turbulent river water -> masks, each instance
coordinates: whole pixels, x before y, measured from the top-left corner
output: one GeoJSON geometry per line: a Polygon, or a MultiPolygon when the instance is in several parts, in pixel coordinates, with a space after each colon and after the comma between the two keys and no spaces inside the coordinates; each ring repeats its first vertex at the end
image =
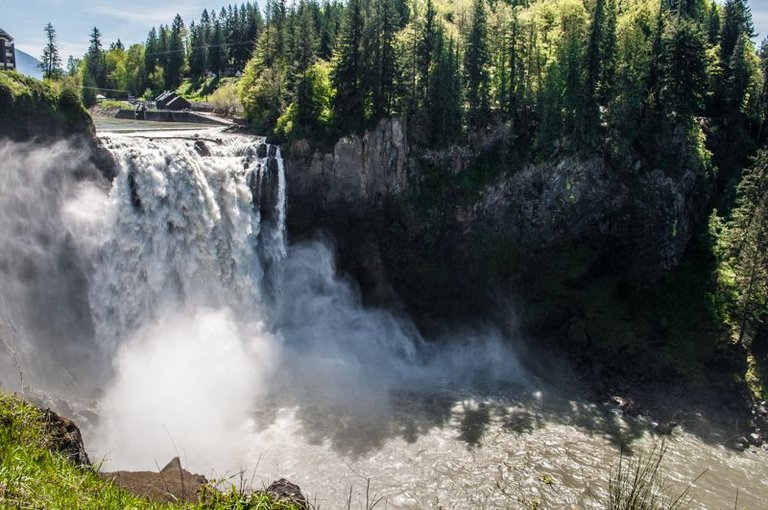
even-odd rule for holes
{"type": "MultiPolygon", "coordinates": [[[[0,336],[0,384],[12,389],[24,386],[55,397],[51,401],[83,425],[87,449],[109,469],[154,469],[177,454],[190,470],[259,486],[281,476],[293,480],[322,508],[357,508],[382,498],[377,508],[599,508],[609,471],[618,461],[622,443],[628,456],[648,453],[659,441],[649,421],[626,417],[610,407],[588,401],[564,369],[532,374],[518,364],[513,342],[489,326],[453,331],[434,341],[425,341],[406,317],[363,307],[354,285],[336,273],[332,248],[320,241],[289,244],[286,235],[286,182],[280,150],[252,138],[211,129],[197,132],[101,133],[102,141],[119,162],[118,175],[110,185],[88,168],[86,157],[64,143],[48,147],[6,143],[0,146],[3,175],[0,185],[0,336]]],[[[690,492],[693,508],[733,508],[737,497],[739,506],[768,509],[768,455],[759,449],[740,454],[720,446],[728,433],[714,426],[704,432],[674,431],[663,466],[675,491],[695,480],[690,492]]]]}

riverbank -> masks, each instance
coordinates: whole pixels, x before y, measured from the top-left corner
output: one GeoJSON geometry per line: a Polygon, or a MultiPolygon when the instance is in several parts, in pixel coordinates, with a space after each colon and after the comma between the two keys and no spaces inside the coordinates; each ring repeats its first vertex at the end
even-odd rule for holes
{"type": "Polygon", "coordinates": [[[131,473],[123,472],[101,474],[98,465],[92,465],[87,455],[77,424],[47,409],[41,409],[18,397],[0,391],[0,506],[14,508],[72,508],[102,510],[131,508],[137,510],[172,510],[176,509],[197,510],[214,510],[235,508],[269,510],[300,510],[307,507],[302,495],[287,490],[285,481],[263,491],[251,491],[231,489],[219,482],[209,482],[203,477],[186,472],[177,459],[158,472],[131,473]]]}

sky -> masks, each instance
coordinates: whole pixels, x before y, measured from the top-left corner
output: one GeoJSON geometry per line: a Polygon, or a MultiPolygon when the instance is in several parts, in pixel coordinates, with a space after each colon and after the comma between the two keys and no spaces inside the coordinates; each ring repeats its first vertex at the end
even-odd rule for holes
{"type": "MultiPolygon", "coordinates": [[[[198,18],[204,8],[214,8],[218,11],[222,5],[241,2],[237,0],[187,0],[181,1],[161,0],[0,0],[0,26],[14,37],[17,48],[37,57],[41,55],[44,42],[43,26],[50,21],[56,29],[59,49],[64,64],[70,54],[76,57],[82,56],[87,50],[89,34],[93,26],[97,26],[102,34],[102,40],[106,46],[119,38],[127,46],[133,43],[144,42],[150,27],[171,22],[176,13],[180,13],[186,24],[198,18]]],[[[768,0],[750,0],[759,43],[768,33],[768,0]]]]}
{"type": "Polygon", "coordinates": [[[65,65],[69,54],[79,58],[87,51],[90,31],[96,25],[102,34],[102,41],[106,47],[119,38],[127,47],[131,44],[145,41],[150,27],[170,23],[178,12],[188,26],[190,21],[198,19],[204,8],[219,10],[222,5],[239,4],[240,0],[186,0],[182,1],[156,0],[0,0],[0,27],[14,37],[17,48],[39,58],[44,44],[43,28],[48,22],[52,23],[56,31],[59,51],[65,65]]]}
{"type": "Polygon", "coordinates": [[[749,2],[751,7],[755,29],[759,34],[757,38],[758,43],[763,41],[768,35],[768,0],[752,0],[749,2]]]}

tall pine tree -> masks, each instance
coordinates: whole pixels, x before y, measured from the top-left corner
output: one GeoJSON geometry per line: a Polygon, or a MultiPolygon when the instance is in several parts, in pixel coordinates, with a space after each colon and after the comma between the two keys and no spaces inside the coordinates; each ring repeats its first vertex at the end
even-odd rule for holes
{"type": "Polygon", "coordinates": [[[49,21],[44,28],[46,39],[46,44],[42,52],[40,67],[43,72],[44,77],[47,79],[55,78],[61,74],[61,61],[56,43],[56,32],[52,24],[49,21]]]}
{"type": "Polygon", "coordinates": [[[486,127],[490,122],[490,77],[488,72],[490,60],[487,37],[487,20],[484,0],[474,0],[472,11],[472,19],[469,34],[467,38],[464,56],[464,73],[466,85],[466,100],[468,104],[468,114],[467,121],[470,129],[474,130],[486,127]]]}
{"type": "Polygon", "coordinates": [[[363,58],[362,43],[364,24],[361,0],[350,0],[347,9],[336,52],[335,60],[331,77],[336,93],[333,102],[333,109],[337,126],[343,130],[348,129],[356,130],[362,127],[364,119],[363,76],[363,58]]]}

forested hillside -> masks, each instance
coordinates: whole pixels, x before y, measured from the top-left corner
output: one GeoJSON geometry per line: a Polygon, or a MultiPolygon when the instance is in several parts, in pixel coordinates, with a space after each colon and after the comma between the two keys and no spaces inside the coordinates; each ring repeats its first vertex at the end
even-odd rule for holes
{"type": "Polygon", "coordinates": [[[352,0],[348,2],[270,0],[262,9],[253,3],[207,11],[187,25],[180,17],[149,31],[147,42],[126,48],[119,40],[104,49],[98,29],[92,31],[90,50],[81,62],[70,61],[70,74],[79,75],[83,82],[110,91],[141,94],[176,88],[184,81],[245,74],[239,89],[249,117],[258,129],[288,136],[332,137],[363,128],[386,116],[407,115],[412,142],[436,148],[460,141],[468,134],[501,123],[512,123],[514,138],[543,158],[559,150],[592,150],[601,146],[617,153],[635,148],[647,153],[675,127],[683,127],[695,136],[694,118],[716,119],[715,123],[740,130],[738,143],[753,147],[762,130],[766,107],[765,69],[768,58],[768,45],[755,48],[753,25],[747,0],[729,0],[722,4],[705,0],[540,0],[536,1],[352,0]],[[752,137],[751,145],[741,135],[752,137]]]}

